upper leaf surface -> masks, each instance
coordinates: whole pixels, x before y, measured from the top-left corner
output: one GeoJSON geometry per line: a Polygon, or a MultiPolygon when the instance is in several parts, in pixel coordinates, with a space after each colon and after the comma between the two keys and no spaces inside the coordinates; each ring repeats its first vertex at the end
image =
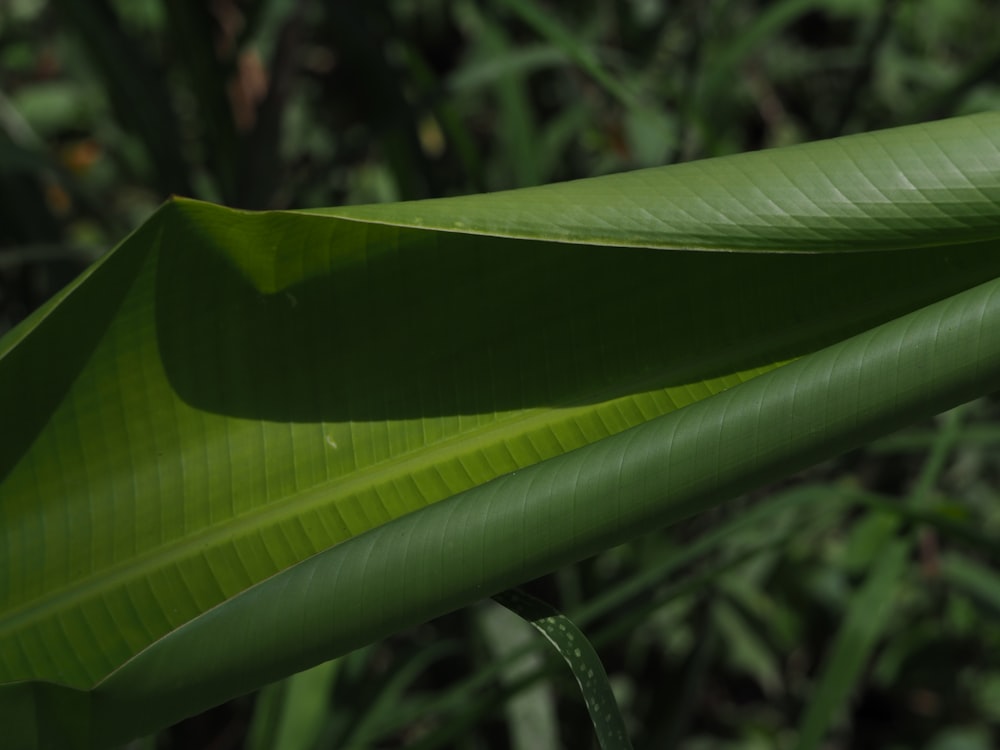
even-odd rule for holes
{"type": "Polygon", "coordinates": [[[0,447],[0,682],[42,680],[86,689],[165,635],[268,577],[365,531],[508,473],[566,453],[723,391],[769,369],[892,317],[997,275],[1000,174],[992,115],[840,141],[515,193],[423,203],[305,212],[249,214],[182,200],[172,203],[0,347],[0,416],[7,429],[0,447]],[[722,249],[898,249],[864,253],[690,253],[654,249],[692,246],[722,249]]]}
{"type": "Polygon", "coordinates": [[[876,250],[982,241],[1000,235],[998,172],[1000,168],[1000,113],[985,114],[827,140],[795,146],[500,193],[395,204],[321,209],[321,213],[360,220],[449,231],[605,245],[709,250],[810,251],[876,250]]]}

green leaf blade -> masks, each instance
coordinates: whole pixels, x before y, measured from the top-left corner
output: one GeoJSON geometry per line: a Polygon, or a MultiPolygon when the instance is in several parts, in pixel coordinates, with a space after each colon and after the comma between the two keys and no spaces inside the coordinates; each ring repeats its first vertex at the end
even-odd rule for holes
{"type": "Polygon", "coordinates": [[[1000,199],[1000,114],[992,112],[958,119],[843,137],[788,147],[493,194],[395,204],[322,209],[315,212],[358,220],[455,232],[600,245],[730,251],[801,252],[881,250],[985,241],[1000,236],[996,207],[1000,199]]]}
{"type": "Polygon", "coordinates": [[[20,426],[4,435],[0,457],[0,683],[45,682],[99,694],[98,736],[147,728],[527,578],[697,509],[788,468],[824,457],[904,419],[938,410],[990,388],[996,377],[996,311],[990,286],[971,287],[999,276],[996,138],[986,116],[848,141],[877,165],[857,207],[843,191],[862,165],[834,159],[847,141],[714,162],[635,176],[450,202],[312,212],[249,214],[176,199],[63,296],[2,344],[3,422],[20,426]],[[657,234],[657,248],[689,247],[697,224],[719,243],[750,206],[765,207],[760,231],[735,232],[726,247],[756,252],[700,253],[630,247],[637,228],[657,234]],[[536,240],[529,224],[561,201],[576,206],[571,236],[556,221],[536,240]],[[133,701],[157,701],[164,705],[131,727],[105,724],[133,701]],[[426,207],[464,220],[462,231],[428,231],[426,207]],[[768,253],[807,247],[814,250],[869,249],[874,252],[768,253]],[[796,190],[783,205],[779,172],[796,190]],[[907,148],[940,143],[906,162],[907,148]],[[814,168],[830,153],[828,183],[814,168]],[[290,623],[270,619],[281,612],[304,613],[290,623]],[[913,319],[900,317],[951,294],[913,319]],[[257,665],[245,663],[263,650],[275,654],[257,665]],[[720,177],[736,173],[746,181],[728,186],[720,177]]]}

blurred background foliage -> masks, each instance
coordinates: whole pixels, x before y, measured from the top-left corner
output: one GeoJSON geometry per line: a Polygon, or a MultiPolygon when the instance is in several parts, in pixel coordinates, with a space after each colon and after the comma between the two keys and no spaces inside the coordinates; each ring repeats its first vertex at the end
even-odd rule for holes
{"type": "MultiPolygon", "coordinates": [[[[988,0],[340,0],[0,0],[0,333],[8,329],[135,227],[173,192],[253,210],[422,198],[510,188],[745,151],[1000,107],[1000,3],[988,0]]],[[[971,750],[1000,746],[1000,586],[998,572],[1000,441],[996,400],[986,398],[756,494],[533,583],[529,589],[569,612],[599,646],[638,748],[913,748],[971,750]]],[[[486,603],[368,647],[135,744],[152,748],[585,748],[593,743],[586,713],[564,666],[503,609],[486,603]]]]}

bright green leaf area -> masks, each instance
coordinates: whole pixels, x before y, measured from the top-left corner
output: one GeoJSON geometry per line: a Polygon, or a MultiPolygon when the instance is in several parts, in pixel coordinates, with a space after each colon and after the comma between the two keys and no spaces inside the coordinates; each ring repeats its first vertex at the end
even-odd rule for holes
{"type": "Polygon", "coordinates": [[[997,314],[992,287],[971,288],[1000,276],[1000,115],[988,114],[777,150],[500,194],[379,206],[251,214],[176,198],[62,293],[0,342],[0,676],[8,713],[61,717],[73,734],[104,738],[149,728],[352,648],[393,629],[469,602],[706,505],[795,461],[819,459],[904,419],[983,392],[1000,357],[986,324],[997,314]],[[678,410],[678,424],[695,436],[678,474],[662,485],[629,472],[683,456],[662,453],[666,433],[632,431],[678,410]],[[765,429],[769,398],[788,396],[786,417],[765,429]],[[959,301],[912,319],[899,317],[954,294],[959,301]],[[406,587],[387,561],[392,555],[408,574],[406,587]],[[753,419],[732,442],[723,429],[753,419]]]}

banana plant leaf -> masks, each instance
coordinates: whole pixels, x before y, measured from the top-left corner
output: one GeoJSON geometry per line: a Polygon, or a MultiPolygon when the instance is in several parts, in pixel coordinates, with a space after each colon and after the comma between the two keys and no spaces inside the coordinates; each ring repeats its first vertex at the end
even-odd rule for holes
{"type": "Polygon", "coordinates": [[[492,195],[294,212],[249,213],[173,198],[127,239],[0,342],[0,721],[9,747],[100,747],[137,736],[398,630],[463,606],[1000,386],[1000,114],[986,114],[785,148],[492,195]]]}

